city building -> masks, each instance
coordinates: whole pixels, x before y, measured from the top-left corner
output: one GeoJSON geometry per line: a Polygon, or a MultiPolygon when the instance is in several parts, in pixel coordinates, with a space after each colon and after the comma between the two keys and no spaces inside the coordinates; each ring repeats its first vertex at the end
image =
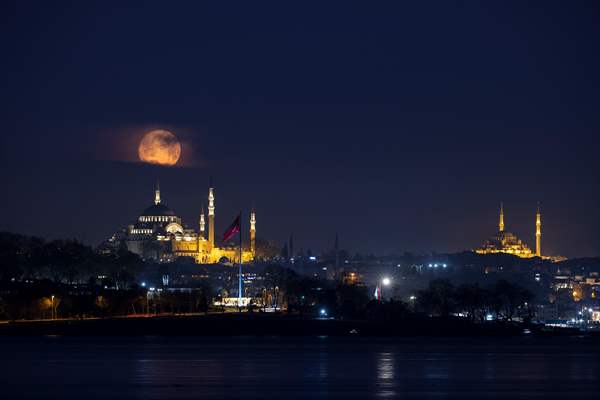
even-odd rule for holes
{"type": "Polygon", "coordinates": [[[198,230],[186,226],[175,212],[163,203],[159,186],[157,181],[154,196],[154,204],[146,208],[138,217],[135,222],[129,225],[124,229],[114,234],[100,246],[99,251],[105,253],[125,249],[139,255],[145,259],[151,259],[161,262],[169,262],[178,257],[190,257],[198,264],[230,263],[238,263],[241,255],[242,262],[248,262],[254,260],[256,241],[256,214],[253,209],[250,213],[249,247],[240,249],[239,245],[217,245],[215,238],[215,189],[211,186],[208,193],[208,231],[206,235],[206,221],[203,207],[201,207],[198,230]]]}

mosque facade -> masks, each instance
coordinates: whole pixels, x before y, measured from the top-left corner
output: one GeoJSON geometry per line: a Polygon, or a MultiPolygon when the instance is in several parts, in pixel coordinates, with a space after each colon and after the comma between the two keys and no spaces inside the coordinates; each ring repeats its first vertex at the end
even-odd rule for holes
{"type": "Polygon", "coordinates": [[[497,233],[489,239],[479,248],[474,251],[479,254],[487,254],[502,253],[511,254],[523,258],[528,258],[537,257],[546,258],[542,255],[541,246],[541,213],[538,205],[536,216],[536,229],[535,238],[536,245],[535,252],[530,249],[525,242],[520,239],[513,233],[505,230],[503,206],[501,202],[500,209],[500,215],[497,233]]]}
{"type": "Polygon", "coordinates": [[[256,213],[252,209],[249,221],[250,228],[249,237],[249,245],[245,248],[235,245],[224,245],[218,246],[215,240],[215,189],[210,185],[208,193],[208,232],[206,232],[206,219],[203,206],[200,213],[198,230],[187,227],[176,213],[162,202],[160,188],[157,181],[154,196],[154,204],[148,207],[139,215],[135,221],[124,229],[114,234],[105,242],[101,246],[100,252],[115,251],[120,248],[129,250],[143,258],[163,262],[170,262],[179,257],[185,257],[192,258],[197,264],[231,263],[249,262],[254,260],[256,240],[256,213]]]}

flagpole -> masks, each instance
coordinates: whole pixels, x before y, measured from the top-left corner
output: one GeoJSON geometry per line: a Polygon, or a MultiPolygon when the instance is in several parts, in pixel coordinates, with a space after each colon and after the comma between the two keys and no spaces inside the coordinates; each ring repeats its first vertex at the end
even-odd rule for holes
{"type": "Polygon", "coordinates": [[[240,312],[241,312],[242,302],[242,241],[241,216],[242,214],[240,210],[239,219],[240,217],[239,230],[239,266],[238,299],[238,307],[240,312]]]}

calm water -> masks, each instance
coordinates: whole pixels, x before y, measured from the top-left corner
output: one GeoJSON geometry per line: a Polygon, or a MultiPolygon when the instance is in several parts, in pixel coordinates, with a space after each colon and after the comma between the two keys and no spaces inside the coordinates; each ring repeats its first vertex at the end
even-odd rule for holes
{"type": "Polygon", "coordinates": [[[376,398],[455,398],[465,399],[498,398],[600,398],[600,344],[581,339],[561,338],[538,340],[534,338],[506,339],[420,339],[382,340],[323,338],[157,338],[46,338],[20,339],[0,338],[1,370],[0,379],[2,398],[114,399],[119,398],[152,399],[353,399],[376,398]]]}

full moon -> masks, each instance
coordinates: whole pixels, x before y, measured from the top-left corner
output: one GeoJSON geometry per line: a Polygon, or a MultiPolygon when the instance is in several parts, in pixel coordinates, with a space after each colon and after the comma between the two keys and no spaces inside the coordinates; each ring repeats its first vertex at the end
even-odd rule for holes
{"type": "Polygon", "coordinates": [[[181,144],[175,135],[169,131],[165,130],[154,130],[145,134],[139,145],[138,151],[139,159],[143,162],[166,166],[172,166],[176,164],[179,159],[181,152],[181,144]]]}

